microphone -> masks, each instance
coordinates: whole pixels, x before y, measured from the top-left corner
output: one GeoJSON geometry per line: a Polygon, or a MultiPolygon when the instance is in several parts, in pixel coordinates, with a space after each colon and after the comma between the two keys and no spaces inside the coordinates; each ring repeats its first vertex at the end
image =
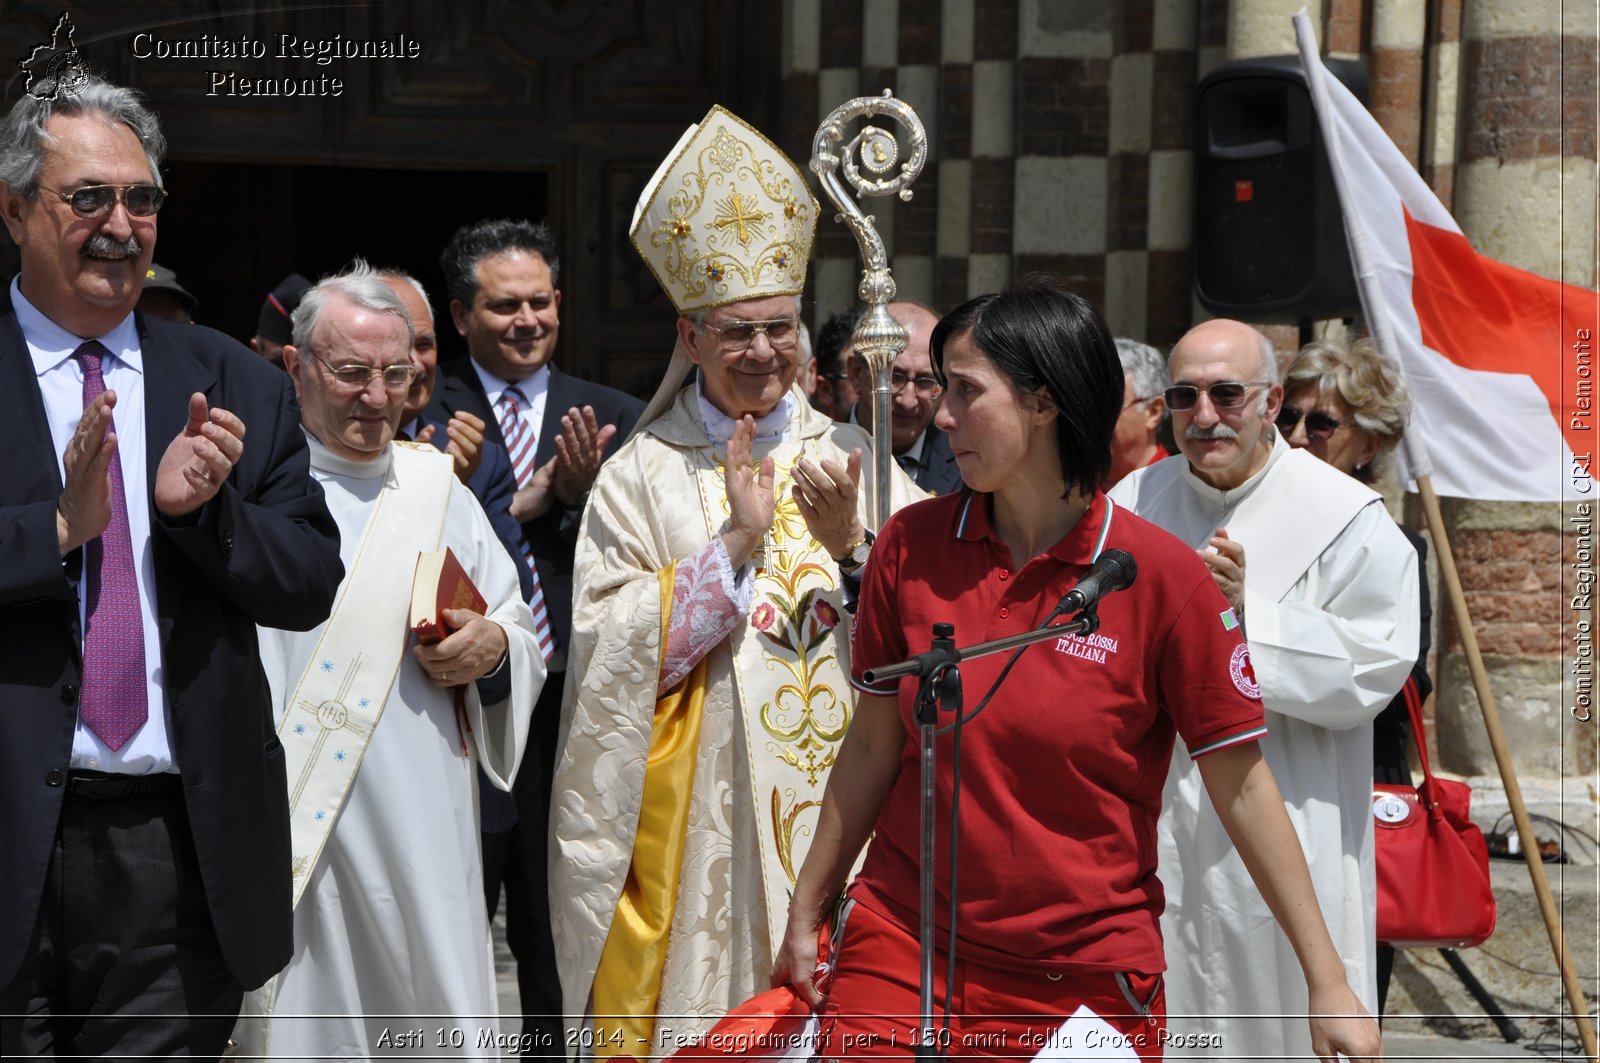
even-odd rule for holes
{"type": "Polygon", "coordinates": [[[1078,582],[1060,601],[1055,611],[1057,615],[1074,614],[1090,609],[1105,595],[1130,587],[1136,578],[1137,566],[1133,555],[1119,549],[1111,549],[1103,552],[1094,563],[1089,573],[1078,582]]]}

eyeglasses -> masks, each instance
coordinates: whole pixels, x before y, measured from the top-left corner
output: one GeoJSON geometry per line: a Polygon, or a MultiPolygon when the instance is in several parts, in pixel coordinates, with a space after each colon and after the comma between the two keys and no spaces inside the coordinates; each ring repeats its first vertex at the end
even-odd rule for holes
{"type": "Polygon", "coordinates": [[[1135,406],[1150,402],[1154,399],[1162,396],[1156,395],[1150,396],[1138,397],[1125,404],[1122,408],[1123,412],[1135,406]]]}
{"type": "Polygon", "coordinates": [[[1280,410],[1276,420],[1276,427],[1286,436],[1291,435],[1303,419],[1308,437],[1313,440],[1325,440],[1346,423],[1320,411],[1303,411],[1294,406],[1284,405],[1280,410]]]}
{"type": "Polygon", "coordinates": [[[137,217],[154,216],[161,208],[168,194],[156,184],[140,183],[127,185],[95,185],[82,187],[69,192],[45,188],[68,204],[77,216],[87,219],[99,218],[110,213],[119,202],[124,205],[129,215],[137,217]]]}
{"type": "MultiPolygon", "coordinates": [[[[1213,383],[1205,388],[1214,407],[1220,410],[1232,410],[1243,406],[1252,390],[1267,385],[1265,381],[1251,383],[1225,381],[1213,383]]],[[[1179,384],[1167,388],[1164,393],[1168,407],[1175,411],[1188,411],[1196,406],[1201,389],[1193,385],[1179,384]]]]}
{"type": "Polygon", "coordinates": [[[942,394],[943,387],[938,378],[930,375],[911,376],[900,370],[893,370],[890,377],[891,388],[894,395],[899,395],[908,385],[912,385],[919,396],[926,398],[934,398],[942,394]]]}
{"type": "Polygon", "coordinates": [[[702,327],[717,335],[722,349],[729,352],[738,352],[746,350],[752,345],[757,334],[764,334],[773,350],[787,350],[796,346],[799,338],[798,324],[794,319],[786,318],[763,321],[732,321],[719,326],[708,323],[702,327]]]}
{"type": "Polygon", "coordinates": [[[353,391],[366,391],[375,375],[381,377],[385,389],[392,392],[407,390],[420,371],[415,365],[391,365],[380,369],[358,363],[348,363],[335,367],[311,351],[313,358],[327,370],[337,383],[353,391]]]}

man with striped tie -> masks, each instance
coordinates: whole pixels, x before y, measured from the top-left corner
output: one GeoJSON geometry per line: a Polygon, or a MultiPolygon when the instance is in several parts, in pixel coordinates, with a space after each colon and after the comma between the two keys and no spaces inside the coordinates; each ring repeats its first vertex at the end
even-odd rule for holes
{"type": "Polygon", "coordinates": [[[523,531],[522,553],[539,586],[529,603],[554,675],[537,704],[529,744],[515,789],[518,822],[510,831],[484,834],[484,876],[492,896],[497,882],[505,883],[508,944],[516,958],[525,1031],[553,1052],[562,1045],[561,994],[549,924],[547,892],[547,834],[551,777],[563,682],[571,620],[573,554],[584,505],[601,463],[613,453],[632,428],[644,404],[622,392],[570,376],[552,364],[560,327],[559,257],[548,225],[496,218],[467,225],[456,232],[441,255],[453,322],[467,343],[469,358],[443,363],[428,418],[444,422],[457,412],[475,413],[486,421],[485,446],[508,452],[518,485],[511,509],[523,531]]]}

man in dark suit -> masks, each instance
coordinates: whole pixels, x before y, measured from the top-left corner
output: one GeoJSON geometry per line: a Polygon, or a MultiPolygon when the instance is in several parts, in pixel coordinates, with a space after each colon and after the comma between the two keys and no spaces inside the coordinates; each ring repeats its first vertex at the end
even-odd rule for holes
{"type": "MultiPolygon", "coordinates": [[[[515,561],[521,559],[522,530],[510,510],[517,487],[507,453],[502,449],[485,445],[486,421],[468,411],[458,410],[446,420],[437,420],[427,414],[438,379],[437,338],[432,306],[421,283],[405,272],[386,268],[378,273],[401,300],[413,325],[412,357],[421,370],[406,398],[396,438],[426,443],[453,455],[457,476],[481,502],[497,536],[515,561]]],[[[535,583],[529,566],[517,564],[524,601],[531,597],[535,583]]],[[[503,791],[491,787],[493,794],[510,801],[503,791]]],[[[485,821],[489,821],[489,809],[484,809],[485,821]]],[[[487,790],[483,797],[493,800],[487,790]]]]}
{"type": "MultiPolygon", "coordinates": [[[[963,483],[946,435],[933,423],[943,388],[933,371],[928,342],[939,315],[914,301],[889,303],[889,312],[909,333],[908,344],[893,363],[891,381],[894,392],[891,402],[891,446],[897,462],[923,490],[935,495],[949,494],[961,488],[963,483]]],[[[848,419],[873,432],[873,373],[866,360],[850,349],[846,352],[847,370],[859,398],[848,419]]]]}
{"type": "MultiPolygon", "coordinates": [[[[530,604],[539,627],[541,604],[548,618],[550,672],[563,672],[571,619],[573,553],[584,505],[601,463],[614,453],[642,411],[643,403],[625,393],[569,376],[551,364],[559,333],[559,261],[549,227],[499,218],[458,229],[441,255],[454,325],[467,342],[469,357],[442,365],[429,416],[438,421],[464,410],[485,419],[485,447],[508,453],[518,485],[511,507],[523,533],[523,554],[539,585],[530,604]]],[[[484,833],[484,876],[492,913],[501,881],[506,888],[508,942],[516,958],[525,1031],[554,1053],[563,1043],[560,986],[549,925],[547,889],[547,832],[550,792],[563,682],[552,676],[537,702],[529,742],[515,785],[518,821],[510,831],[484,833]]]]}
{"type": "Polygon", "coordinates": [[[20,251],[21,270],[0,310],[0,410],[16,441],[0,472],[0,917],[0,1055],[218,1056],[246,989],[267,981],[291,956],[289,836],[284,763],[257,654],[256,625],[309,629],[327,617],[342,574],[336,529],[309,471],[306,448],[288,379],[220,333],[133,314],[154,248],[163,137],[136,94],[95,79],[51,102],[20,97],[0,127],[0,213],[20,251]]]}
{"type": "MultiPolygon", "coordinates": [[[[486,422],[473,413],[458,409],[444,422],[429,415],[429,407],[438,381],[437,336],[431,302],[419,280],[398,269],[384,269],[379,274],[401,300],[413,325],[413,359],[421,370],[408,393],[397,438],[428,443],[454,456],[457,476],[478,499],[503,545],[516,563],[523,601],[530,600],[535,585],[532,569],[522,561],[522,529],[510,510],[517,487],[507,452],[502,448],[485,445],[486,422]]],[[[515,796],[493,785],[479,766],[479,818],[483,835],[504,839],[518,821],[515,796]]],[[[501,892],[498,878],[491,884],[484,878],[491,914],[501,892]]]]}

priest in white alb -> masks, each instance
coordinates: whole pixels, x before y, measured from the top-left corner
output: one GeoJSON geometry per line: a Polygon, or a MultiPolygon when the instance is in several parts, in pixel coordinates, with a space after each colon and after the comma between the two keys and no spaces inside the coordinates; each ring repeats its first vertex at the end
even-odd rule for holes
{"type": "Polygon", "coordinates": [[[286,757],[291,821],[295,952],[286,970],[247,999],[236,1037],[244,1054],[280,1058],[362,1058],[404,1055],[495,1055],[496,981],[481,882],[476,766],[499,788],[509,789],[546,670],[514,564],[477,501],[454,475],[452,458],[429,447],[392,442],[414,372],[411,322],[395,292],[371,268],[359,264],[312,287],[297,309],[284,361],[298,391],[313,470],[340,530],[346,575],[331,619],[308,633],[261,629],[261,650],[286,757]],[[422,647],[410,633],[411,588],[419,554],[449,547],[487,603],[487,615],[447,609],[448,638],[422,647]]]}
{"type": "MultiPolygon", "coordinates": [[[[583,1018],[577,1044],[597,1056],[661,1056],[767,985],[795,874],[803,860],[829,771],[852,714],[843,583],[868,555],[869,439],[862,430],[816,413],[796,388],[800,307],[817,208],[802,172],[758,131],[716,107],[677,144],[638,202],[632,232],[635,246],[681,314],[668,375],[623,448],[599,470],[577,545],[569,682],[553,801],[551,914],[569,1019],[583,1018]]],[[[894,505],[923,496],[895,466],[894,505]]]]}
{"type": "MultiPolygon", "coordinates": [[[[1260,743],[1301,841],[1324,920],[1345,965],[1348,982],[1369,1012],[1375,1009],[1375,849],[1371,808],[1373,720],[1403,685],[1418,654],[1419,609],[1417,557],[1374,491],[1302,450],[1292,450],[1273,426],[1284,394],[1272,346],[1258,331],[1238,321],[1216,319],[1194,327],[1173,349],[1166,397],[1180,454],[1134,472],[1114,487],[1110,497],[1198,549],[1232,608],[1218,618],[1223,626],[1243,625],[1253,667],[1239,678],[1260,688],[1268,734],[1260,743]]],[[[1167,897],[1161,927],[1167,959],[1168,1058],[1311,1058],[1307,987],[1289,942],[1276,925],[1210,804],[1194,761],[1180,748],[1173,753],[1159,824],[1159,874],[1167,897]]]]}

